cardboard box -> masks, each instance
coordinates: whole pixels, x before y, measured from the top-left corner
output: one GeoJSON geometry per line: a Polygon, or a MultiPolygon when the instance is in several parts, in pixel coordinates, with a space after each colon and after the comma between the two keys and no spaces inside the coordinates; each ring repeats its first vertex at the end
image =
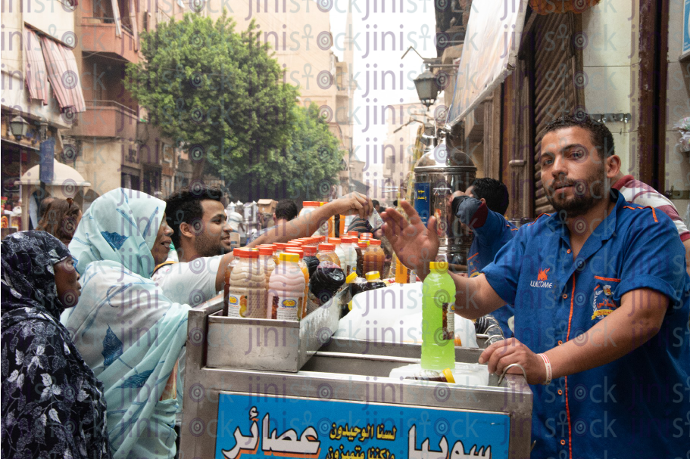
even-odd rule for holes
{"type": "Polygon", "coordinates": [[[269,214],[273,214],[274,211],[277,204],[277,201],[270,199],[259,199],[258,202],[258,208],[259,212],[269,214]]]}

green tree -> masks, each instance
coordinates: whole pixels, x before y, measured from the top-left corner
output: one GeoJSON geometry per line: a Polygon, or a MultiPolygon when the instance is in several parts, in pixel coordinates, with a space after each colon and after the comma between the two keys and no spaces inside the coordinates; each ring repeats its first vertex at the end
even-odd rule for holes
{"type": "Polygon", "coordinates": [[[271,152],[285,150],[292,142],[297,89],[283,82],[283,72],[276,60],[269,55],[270,47],[258,43],[253,21],[246,32],[234,33],[235,22],[224,13],[216,22],[193,14],[186,14],[181,21],[162,24],[153,32],[142,34],[141,48],[144,59],[140,64],[128,64],[126,86],[139,103],[148,112],[151,123],[160,127],[163,135],[174,139],[176,145],[188,151],[194,167],[194,179],[199,179],[205,169],[232,183],[248,172],[252,165],[271,152]]]}
{"type": "Polygon", "coordinates": [[[250,164],[245,175],[236,177],[231,186],[234,196],[248,193],[247,198],[256,199],[264,197],[289,198],[297,200],[323,200],[330,192],[331,186],[337,183],[337,177],[342,163],[343,155],[339,148],[340,141],[329,131],[328,124],[319,116],[318,109],[313,105],[307,108],[295,105],[292,110],[292,124],[289,128],[292,134],[287,148],[263,150],[259,148],[251,157],[257,160],[250,164]]]}

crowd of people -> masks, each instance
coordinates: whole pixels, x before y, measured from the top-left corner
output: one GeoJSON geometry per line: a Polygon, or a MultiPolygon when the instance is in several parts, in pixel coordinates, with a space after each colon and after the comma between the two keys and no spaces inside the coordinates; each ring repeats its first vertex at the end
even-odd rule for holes
{"type": "MultiPolygon", "coordinates": [[[[678,384],[686,389],[690,370],[688,331],[690,289],[685,250],[690,234],[670,204],[645,188],[652,206],[638,206],[640,183],[620,172],[620,159],[613,152],[613,137],[602,123],[566,117],[547,125],[540,157],[542,184],[555,211],[518,230],[503,218],[509,202],[506,187],[494,179],[480,179],[448,200],[453,215],[475,234],[465,274],[455,274],[456,313],[471,320],[493,312],[507,338],[486,348],[480,359],[494,373],[518,363],[510,372],[523,372],[534,393],[532,438],[536,441],[532,457],[552,457],[567,449],[582,457],[599,457],[605,449],[610,457],[631,457],[632,446],[640,457],[685,457],[687,445],[667,439],[674,421],[690,414],[690,400],[673,398],[678,384]],[[611,401],[582,397],[572,391],[601,384],[611,388],[611,401]],[[595,423],[605,416],[614,435],[605,438],[595,423]],[[653,400],[647,400],[645,387],[659,388],[653,400]],[[582,420],[588,428],[573,432],[573,425],[582,420]]],[[[11,234],[2,241],[2,454],[11,457],[172,458],[176,452],[175,418],[181,407],[188,311],[217,295],[223,288],[225,268],[232,258],[230,234],[233,230],[219,189],[204,187],[177,191],[164,200],[137,191],[120,188],[101,195],[84,213],[73,202],[55,199],[41,204],[41,218],[36,230],[11,234]],[[170,259],[172,245],[178,260],[170,259]]],[[[299,217],[295,203],[281,200],[276,207],[273,225],[249,239],[248,248],[312,235],[322,222],[336,215],[355,215],[347,231],[384,233],[400,261],[424,279],[440,245],[433,216],[425,227],[409,202],[401,202],[406,218],[393,208],[380,209],[384,225],[373,229],[367,219],[378,204],[354,192],[299,217]]]]}

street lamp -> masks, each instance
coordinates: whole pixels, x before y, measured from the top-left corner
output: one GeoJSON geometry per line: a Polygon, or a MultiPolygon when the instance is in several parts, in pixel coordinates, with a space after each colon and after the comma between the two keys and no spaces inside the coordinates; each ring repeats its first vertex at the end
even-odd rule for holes
{"type": "Polygon", "coordinates": [[[15,140],[19,141],[28,133],[29,123],[20,116],[15,116],[10,122],[10,129],[12,134],[15,138],[15,140]]]}
{"type": "Polygon", "coordinates": [[[428,111],[429,107],[434,103],[439,92],[439,88],[437,83],[436,76],[427,69],[413,80],[416,88],[417,93],[422,104],[426,106],[428,111]]]}

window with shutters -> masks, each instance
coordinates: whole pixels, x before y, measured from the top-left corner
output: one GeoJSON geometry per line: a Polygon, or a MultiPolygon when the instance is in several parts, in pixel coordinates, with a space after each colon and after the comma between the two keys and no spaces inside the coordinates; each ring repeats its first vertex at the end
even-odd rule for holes
{"type": "Polygon", "coordinates": [[[533,71],[534,85],[534,162],[534,213],[535,217],[542,213],[553,211],[541,183],[541,175],[539,159],[541,152],[541,142],[545,125],[551,121],[564,115],[584,110],[584,98],[582,90],[587,83],[586,76],[582,71],[582,64],[576,49],[581,26],[572,13],[565,14],[550,14],[537,17],[534,24],[534,67],[533,71]]]}

